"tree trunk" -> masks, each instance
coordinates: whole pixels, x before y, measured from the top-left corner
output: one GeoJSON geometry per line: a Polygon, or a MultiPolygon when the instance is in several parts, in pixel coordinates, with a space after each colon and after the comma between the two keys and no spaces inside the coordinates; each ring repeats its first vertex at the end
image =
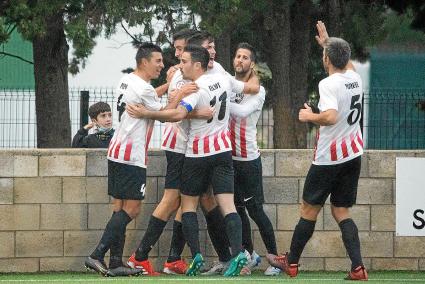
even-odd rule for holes
{"type": "Polygon", "coordinates": [[[71,141],[71,133],[68,88],[68,46],[65,38],[63,17],[62,13],[46,17],[47,25],[45,35],[34,37],[33,42],[34,69],[36,102],[37,138],[37,148],[65,148],[70,147],[71,141]]]}
{"type": "Polygon", "coordinates": [[[274,129],[273,136],[274,148],[295,148],[296,144],[296,139],[294,135],[294,124],[292,118],[291,111],[290,78],[290,40],[288,35],[290,35],[290,14],[288,1],[279,2],[275,4],[265,19],[265,29],[269,31],[268,35],[270,40],[267,47],[270,51],[270,55],[267,62],[272,72],[272,93],[274,98],[273,109],[274,129]]]}
{"type": "Polygon", "coordinates": [[[215,42],[216,46],[216,50],[217,56],[216,54],[217,62],[218,62],[222,65],[225,70],[229,72],[232,70],[231,59],[231,40],[230,33],[224,30],[218,37],[216,41],[215,42]]]}
{"type": "Polygon", "coordinates": [[[295,1],[291,8],[291,22],[290,26],[291,30],[290,39],[290,84],[291,106],[291,119],[294,124],[294,129],[295,143],[294,148],[305,149],[307,146],[307,140],[308,124],[300,122],[298,118],[299,110],[308,99],[308,70],[311,40],[310,31],[311,33],[312,21],[310,15],[313,7],[312,6],[311,0],[301,0],[295,1]]]}
{"type": "Polygon", "coordinates": [[[342,17],[341,17],[343,12],[342,9],[342,5],[341,0],[328,0],[330,1],[325,1],[325,12],[328,19],[328,23],[325,23],[329,36],[334,37],[340,37],[342,32],[342,20],[341,22],[342,17]]]}

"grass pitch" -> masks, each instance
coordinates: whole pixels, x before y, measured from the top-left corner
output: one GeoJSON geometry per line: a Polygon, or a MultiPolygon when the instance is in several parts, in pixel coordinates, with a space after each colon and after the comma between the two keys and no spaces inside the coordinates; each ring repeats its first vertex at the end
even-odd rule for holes
{"type": "MultiPolygon", "coordinates": [[[[148,277],[144,276],[128,278],[107,278],[91,273],[48,273],[26,274],[0,274],[0,284],[9,283],[75,283],[88,284],[103,283],[122,284],[133,283],[156,284],[162,284],[175,283],[180,284],[187,283],[192,284],[241,283],[246,283],[250,284],[265,283],[269,284],[276,283],[330,283],[334,284],[339,283],[351,283],[342,279],[347,275],[343,272],[300,272],[299,276],[292,279],[286,276],[277,276],[271,277],[265,276],[260,272],[255,272],[253,275],[230,278],[226,278],[219,276],[199,276],[195,277],[177,276],[162,275],[158,277],[148,277]]],[[[409,272],[386,271],[382,272],[369,272],[369,281],[373,283],[425,283],[425,272],[409,272]]]]}

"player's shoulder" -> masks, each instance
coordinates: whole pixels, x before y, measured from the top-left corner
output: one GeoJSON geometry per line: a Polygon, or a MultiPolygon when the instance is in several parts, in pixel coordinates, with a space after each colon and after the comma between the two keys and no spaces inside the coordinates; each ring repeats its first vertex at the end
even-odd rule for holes
{"type": "Polygon", "coordinates": [[[214,60],[213,68],[214,72],[221,73],[227,73],[227,72],[222,66],[219,62],[215,61],[214,60]]]}
{"type": "Polygon", "coordinates": [[[266,93],[266,91],[264,87],[260,85],[260,89],[258,95],[259,96],[264,99],[265,99],[266,93]]]}

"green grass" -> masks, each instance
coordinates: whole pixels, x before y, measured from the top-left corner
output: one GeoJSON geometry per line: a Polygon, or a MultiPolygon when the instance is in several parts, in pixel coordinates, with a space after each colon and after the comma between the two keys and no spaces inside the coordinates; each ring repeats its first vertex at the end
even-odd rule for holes
{"type": "MultiPolygon", "coordinates": [[[[200,276],[196,277],[176,276],[171,276],[165,275],[157,277],[148,277],[144,276],[128,278],[107,278],[91,273],[48,273],[26,274],[0,274],[0,284],[7,283],[80,283],[84,284],[99,283],[144,283],[149,284],[188,283],[199,284],[203,283],[207,284],[226,283],[246,283],[250,284],[265,283],[269,284],[276,283],[351,283],[343,280],[346,274],[342,272],[301,272],[297,278],[291,279],[286,276],[267,277],[261,273],[257,272],[250,276],[244,276],[233,278],[226,278],[219,276],[212,276],[206,277],[200,276]]],[[[369,281],[376,283],[425,283],[425,272],[400,272],[386,271],[384,272],[371,272],[369,281]]]]}

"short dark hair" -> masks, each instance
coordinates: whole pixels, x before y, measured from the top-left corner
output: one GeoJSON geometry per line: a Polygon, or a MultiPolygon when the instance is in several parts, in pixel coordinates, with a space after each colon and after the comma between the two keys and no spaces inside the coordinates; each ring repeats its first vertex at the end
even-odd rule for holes
{"type": "Polygon", "coordinates": [[[183,39],[186,40],[191,37],[199,31],[191,29],[183,29],[177,32],[173,35],[173,42],[177,40],[183,39]]]}
{"type": "Polygon", "coordinates": [[[198,32],[197,32],[193,35],[187,39],[187,44],[196,45],[201,46],[205,40],[208,40],[208,42],[213,42],[214,40],[213,36],[209,33],[205,31],[200,31],[198,32]]]}
{"type": "Polygon", "coordinates": [[[325,43],[325,55],[328,56],[330,61],[333,66],[339,69],[344,69],[350,59],[351,54],[351,50],[349,45],[343,38],[329,37],[325,43]]]}
{"type": "Polygon", "coordinates": [[[184,52],[187,52],[191,54],[191,61],[194,62],[200,62],[202,68],[205,72],[207,70],[210,57],[208,51],[204,48],[200,46],[190,44],[185,47],[184,52]]]}
{"type": "Polygon", "coordinates": [[[158,52],[162,53],[162,51],[160,47],[159,46],[152,43],[147,43],[149,42],[145,43],[142,43],[139,47],[136,56],[136,63],[138,66],[141,62],[142,58],[148,59],[148,61],[151,57],[153,52],[158,52]]]}
{"type": "Polygon", "coordinates": [[[104,102],[97,102],[89,107],[88,113],[91,119],[97,119],[97,117],[100,113],[107,112],[111,112],[111,109],[109,104],[104,102]]]}
{"type": "Polygon", "coordinates": [[[236,49],[236,53],[238,49],[245,49],[249,50],[251,54],[250,59],[255,63],[257,58],[256,53],[256,51],[253,46],[248,43],[244,42],[240,42],[242,43],[239,43],[236,49]]]}

